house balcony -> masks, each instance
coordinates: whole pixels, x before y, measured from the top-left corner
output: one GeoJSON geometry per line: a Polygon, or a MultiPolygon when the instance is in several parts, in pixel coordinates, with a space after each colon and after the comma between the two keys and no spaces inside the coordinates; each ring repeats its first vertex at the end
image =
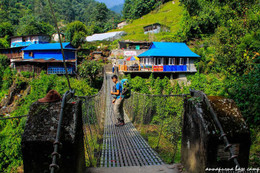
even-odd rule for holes
{"type": "Polygon", "coordinates": [[[118,65],[119,71],[126,72],[163,72],[167,73],[172,72],[195,72],[190,70],[190,66],[188,65],[134,65],[130,66],[124,65],[118,65]]]}
{"type": "MultiPolygon", "coordinates": [[[[64,67],[48,67],[47,70],[47,74],[63,74],[61,75],[66,74],[66,71],[64,67]]],[[[75,73],[75,69],[71,67],[67,67],[68,74],[74,74],[75,73]]]]}

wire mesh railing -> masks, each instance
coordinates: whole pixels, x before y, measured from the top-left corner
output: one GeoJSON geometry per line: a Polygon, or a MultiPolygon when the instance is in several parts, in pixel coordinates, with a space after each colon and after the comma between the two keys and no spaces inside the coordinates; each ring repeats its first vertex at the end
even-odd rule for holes
{"type": "Polygon", "coordinates": [[[106,92],[106,76],[104,72],[104,78],[102,87],[98,93],[94,95],[81,97],[77,97],[77,98],[82,100],[82,116],[83,120],[84,140],[85,154],[86,162],[86,166],[89,167],[95,167],[100,164],[100,160],[102,149],[103,132],[104,124],[104,119],[106,107],[106,96],[105,98],[106,92]]]}
{"type": "Polygon", "coordinates": [[[124,108],[127,114],[135,126],[146,140],[151,147],[159,154],[165,163],[172,163],[180,161],[181,136],[182,122],[182,117],[184,110],[183,105],[187,95],[152,95],[144,94],[133,92],[131,97],[125,100],[124,104],[124,108]]]}

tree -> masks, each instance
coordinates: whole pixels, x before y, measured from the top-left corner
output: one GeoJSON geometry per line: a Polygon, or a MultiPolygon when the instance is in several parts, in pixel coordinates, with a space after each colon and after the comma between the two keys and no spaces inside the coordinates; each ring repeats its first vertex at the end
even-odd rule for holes
{"type": "Polygon", "coordinates": [[[85,24],[79,21],[74,21],[76,22],[73,22],[69,24],[68,25],[66,31],[66,40],[71,42],[73,46],[77,47],[81,45],[81,44],[84,40],[86,35],[87,35],[87,28],[85,24]]]}
{"type": "Polygon", "coordinates": [[[125,1],[122,13],[123,14],[123,18],[126,19],[128,19],[130,17],[131,11],[131,0],[125,0],[125,1]]]}
{"type": "MultiPolygon", "coordinates": [[[[46,0],[0,0],[0,24],[6,22],[10,23],[14,29],[15,32],[17,31],[17,33],[12,33],[14,35],[19,35],[27,33],[31,34],[38,33],[46,33],[45,29],[49,28],[49,24],[55,26],[52,14],[50,12],[50,7],[48,1],[46,0]],[[43,32],[41,28],[44,28],[43,32]]],[[[107,27],[104,30],[104,26],[108,26],[107,24],[108,20],[113,18],[116,20],[120,20],[120,15],[108,9],[104,3],[100,3],[94,0],[51,0],[56,17],[58,22],[63,21],[67,21],[64,24],[70,23],[77,20],[82,22],[89,27],[94,22],[97,27],[99,32],[103,32],[111,28],[107,27]]],[[[3,32],[0,32],[3,36],[3,32]]],[[[49,34],[49,31],[46,32],[49,34]]]]}
{"type": "Polygon", "coordinates": [[[8,58],[6,56],[2,55],[0,55],[0,68],[3,68],[4,69],[8,67],[9,66],[9,62],[10,62],[8,58]]]}
{"type": "Polygon", "coordinates": [[[21,19],[18,30],[17,29],[17,34],[20,35],[24,35],[41,34],[47,34],[52,35],[54,32],[54,27],[48,23],[43,22],[38,18],[32,15],[26,15],[21,19]]]}
{"type": "Polygon", "coordinates": [[[88,60],[84,61],[83,62],[80,66],[79,64],[79,73],[80,77],[84,78],[89,79],[91,87],[95,85],[95,81],[98,81],[98,78],[97,77],[101,74],[102,68],[102,67],[101,63],[100,63],[96,61],[86,61],[88,60]]]}
{"type": "Polygon", "coordinates": [[[108,10],[107,6],[103,3],[99,3],[96,8],[98,13],[96,16],[96,21],[101,22],[105,22],[107,19],[107,15],[109,10],[108,10]]]}
{"type": "Polygon", "coordinates": [[[10,62],[8,58],[6,56],[2,55],[0,55],[0,90],[3,82],[2,79],[3,75],[4,77],[4,72],[7,67],[9,66],[9,62],[10,62]]]}
{"type": "Polygon", "coordinates": [[[155,9],[160,5],[169,1],[170,0],[159,1],[161,0],[126,0],[124,4],[124,7],[122,12],[123,14],[123,18],[126,19],[135,19],[139,18],[155,9]]]}
{"type": "Polygon", "coordinates": [[[8,36],[9,35],[4,36],[6,37],[0,38],[0,48],[8,48],[9,47],[8,36]]]}
{"type": "Polygon", "coordinates": [[[14,29],[11,23],[7,22],[2,22],[4,23],[0,23],[0,37],[11,36],[13,36],[14,30],[14,29]]]}

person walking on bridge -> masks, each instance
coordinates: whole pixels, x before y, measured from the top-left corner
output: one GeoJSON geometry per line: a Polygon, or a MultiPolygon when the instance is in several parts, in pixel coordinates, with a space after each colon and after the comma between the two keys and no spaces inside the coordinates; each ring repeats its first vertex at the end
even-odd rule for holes
{"type": "Polygon", "coordinates": [[[115,73],[115,69],[116,63],[114,63],[112,69],[112,73],[115,73]]]}
{"type": "Polygon", "coordinates": [[[116,96],[114,100],[112,101],[114,105],[114,113],[118,121],[116,124],[116,126],[121,126],[125,125],[124,118],[123,104],[124,100],[124,96],[122,94],[122,85],[120,81],[119,82],[118,77],[117,75],[113,75],[112,77],[112,81],[115,83],[115,87],[114,85],[112,92],[111,90],[111,95],[115,95],[116,96]]]}

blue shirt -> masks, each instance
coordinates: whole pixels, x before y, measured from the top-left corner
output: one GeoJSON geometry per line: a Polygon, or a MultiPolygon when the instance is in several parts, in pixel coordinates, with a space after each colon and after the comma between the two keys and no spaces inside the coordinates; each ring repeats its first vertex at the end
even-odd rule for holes
{"type": "Polygon", "coordinates": [[[116,91],[119,90],[119,95],[115,98],[118,99],[120,98],[120,96],[121,94],[121,99],[122,98],[124,98],[123,94],[122,96],[121,93],[122,95],[122,86],[120,82],[117,82],[116,87],[116,91]]]}

